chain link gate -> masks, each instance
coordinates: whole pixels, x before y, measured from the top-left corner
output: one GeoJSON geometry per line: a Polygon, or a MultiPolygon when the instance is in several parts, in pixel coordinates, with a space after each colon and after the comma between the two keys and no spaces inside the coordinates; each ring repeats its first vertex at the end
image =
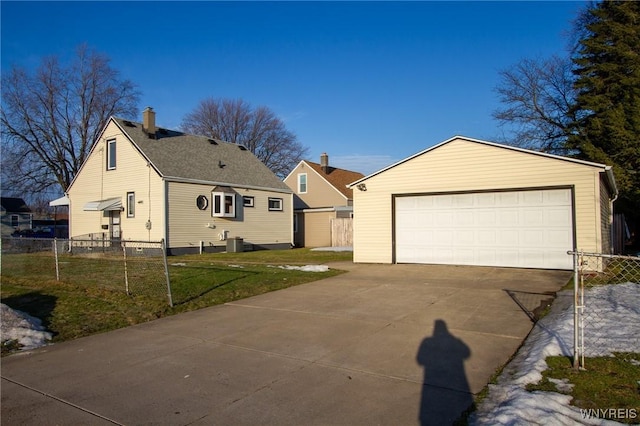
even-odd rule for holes
{"type": "MultiPolygon", "coordinates": [[[[574,263],[574,349],[573,364],[574,368],[585,368],[585,357],[609,356],[621,346],[635,348],[634,352],[640,352],[640,324],[630,315],[625,317],[625,313],[633,308],[626,299],[625,295],[636,294],[640,291],[640,257],[601,254],[569,251],[568,254],[573,255],[574,263]],[[600,309],[605,305],[615,305],[615,318],[611,318],[611,311],[600,309]],[[637,330],[631,335],[623,331],[628,329],[637,330]],[[623,321],[617,328],[615,321],[623,321]],[[634,324],[624,322],[625,318],[634,324]]],[[[623,352],[616,355],[626,357],[623,352]]]]}

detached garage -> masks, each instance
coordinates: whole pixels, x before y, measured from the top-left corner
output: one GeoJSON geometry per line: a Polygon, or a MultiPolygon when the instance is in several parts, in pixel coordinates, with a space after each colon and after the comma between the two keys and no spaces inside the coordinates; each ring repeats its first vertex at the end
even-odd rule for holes
{"type": "Polygon", "coordinates": [[[573,249],[607,253],[611,251],[610,226],[612,219],[612,203],[618,193],[610,166],[541,153],[464,137],[454,137],[349,185],[354,189],[354,262],[377,263],[427,263],[555,269],[572,269],[572,259],[566,252],[573,249]]]}

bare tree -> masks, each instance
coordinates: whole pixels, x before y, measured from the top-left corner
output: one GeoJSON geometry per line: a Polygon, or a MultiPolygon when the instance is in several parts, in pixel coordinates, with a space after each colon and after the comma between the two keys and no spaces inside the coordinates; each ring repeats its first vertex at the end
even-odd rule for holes
{"type": "Polygon", "coordinates": [[[260,106],[255,108],[243,100],[217,99],[209,98],[200,102],[196,108],[183,119],[182,128],[185,132],[201,135],[243,145],[252,152],[277,175],[282,178],[302,159],[307,155],[308,150],[298,142],[295,134],[287,129],[283,121],[276,116],[268,107],[260,106]]]}
{"type": "Polygon", "coordinates": [[[558,154],[567,154],[566,142],[571,130],[571,124],[576,121],[572,111],[577,93],[573,86],[575,79],[571,60],[555,56],[546,60],[525,59],[511,68],[500,72],[501,81],[496,90],[504,107],[495,111],[493,115],[504,125],[510,126],[514,136],[507,142],[520,147],[558,154]]]}
{"type": "Polygon", "coordinates": [[[12,192],[41,193],[56,188],[65,191],[83,163],[93,143],[111,115],[135,116],[139,94],[133,82],[120,79],[118,72],[110,66],[108,58],[84,46],[79,46],[74,62],[65,67],[57,57],[44,58],[38,69],[31,73],[22,68],[14,67],[2,77],[2,108],[0,120],[3,138],[2,172],[4,188],[11,188],[12,192]]]}

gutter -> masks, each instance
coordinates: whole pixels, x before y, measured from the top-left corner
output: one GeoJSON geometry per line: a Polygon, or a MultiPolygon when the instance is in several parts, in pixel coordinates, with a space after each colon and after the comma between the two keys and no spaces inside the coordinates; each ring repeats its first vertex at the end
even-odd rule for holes
{"type": "Polygon", "coordinates": [[[258,190],[269,191],[287,194],[293,194],[293,191],[289,188],[285,189],[279,188],[274,188],[264,187],[252,185],[243,185],[234,183],[224,182],[211,181],[195,179],[184,178],[171,176],[163,176],[162,179],[168,182],[187,183],[201,184],[205,185],[222,186],[227,186],[236,188],[251,189],[258,190]]]}

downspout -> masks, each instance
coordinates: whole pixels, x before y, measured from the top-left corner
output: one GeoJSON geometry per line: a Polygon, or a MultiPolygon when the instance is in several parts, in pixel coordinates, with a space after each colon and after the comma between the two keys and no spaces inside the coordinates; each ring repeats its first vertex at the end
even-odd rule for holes
{"type": "Polygon", "coordinates": [[[610,229],[609,227],[610,241],[609,239],[610,245],[609,249],[611,254],[615,254],[614,251],[614,230],[613,226],[614,222],[614,202],[618,199],[619,195],[615,182],[615,179],[612,170],[612,166],[607,166],[605,170],[608,177],[613,187],[614,193],[613,198],[609,197],[609,221],[610,229]]]}

